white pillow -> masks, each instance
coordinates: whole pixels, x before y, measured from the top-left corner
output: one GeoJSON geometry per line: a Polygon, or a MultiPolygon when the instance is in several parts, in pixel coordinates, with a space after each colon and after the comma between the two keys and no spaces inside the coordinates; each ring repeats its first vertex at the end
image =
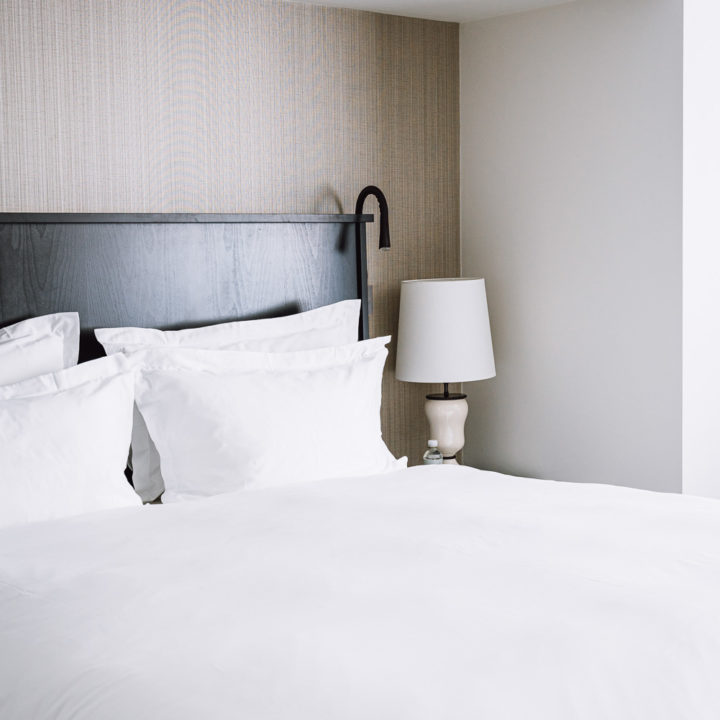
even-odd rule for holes
{"type": "MultiPolygon", "coordinates": [[[[95,335],[108,354],[161,346],[281,352],[313,349],[348,344],[357,341],[361,300],[347,300],[287,317],[232,322],[198,328],[175,331],[139,328],[114,328],[96,329],[95,335]]],[[[133,485],[144,501],[149,502],[159,497],[165,491],[159,456],[142,417],[136,409],[133,426],[132,443],[133,485]]]]}
{"type": "Polygon", "coordinates": [[[107,328],[94,330],[96,337],[108,354],[161,346],[282,352],[344,345],[357,341],[361,300],[347,300],[301,313],[275,318],[231,322],[197,328],[172,331],[164,331],[148,328],[107,328]]]}
{"type": "Polygon", "coordinates": [[[0,329],[0,386],[15,383],[41,374],[55,372],[77,364],[79,348],[79,320],[77,312],[53,314],[22,321],[10,326],[0,329]]]}
{"type": "MultiPolygon", "coordinates": [[[[80,514],[98,510],[142,504],[126,480],[124,474],[131,429],[134,385],[134,375],[124,359],[107,358],[92,380],[75,372],[77,368],[56,373],[53,378],[45,378],[28,390],[29,382],[1,388],[0,409],[0,527],[80,514]],[[63,373],[74,374],[78,384],[63,377],[63,373]],[[53,385],[62,389],[52,390],[53,385]]],[[[85,370],[85,376],[94,372],[85,370]]]]}
{"type": "Polygon", "coordinates": [[[166,489],[163,501],[218,494],[250,486],[257,487],[293,484],[321,478],[385,473],[406,465],[406,459],[396,460],[382,441],[380,419],[382,373],[387,353],[387,337],[340,347],[288,353],[263,353],[159,348],[132,353],[129,357],[138,367],[136,400],[160,454],[166,489]]]}
{"type": "Polygon", "coordinates": [[[0,399],[27,397],[50,394],[69,389],[91,381],[104,379],[120,373],[133,371],[132,365],[123,354],[116,354],[82,363],[60,371],[36,376],[20,382],[0,387],[0,399]]]}

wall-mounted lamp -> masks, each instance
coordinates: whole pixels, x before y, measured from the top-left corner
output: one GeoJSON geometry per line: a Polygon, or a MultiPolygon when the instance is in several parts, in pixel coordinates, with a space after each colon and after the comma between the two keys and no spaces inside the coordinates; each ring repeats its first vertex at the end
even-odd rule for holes
{"type": "Polygon", "coordinates": [[[362,214],[362,210],[364,202],[368,195],[374,195],[378,200],[380,211],[380,223],[379,246],[379,250],[389,250],[390,248],[388,209],[387,201],[382,191],[375,186],[370,185],[364,188],[360,193],[356,201],[355,214],[357,215],[362,214]]]}

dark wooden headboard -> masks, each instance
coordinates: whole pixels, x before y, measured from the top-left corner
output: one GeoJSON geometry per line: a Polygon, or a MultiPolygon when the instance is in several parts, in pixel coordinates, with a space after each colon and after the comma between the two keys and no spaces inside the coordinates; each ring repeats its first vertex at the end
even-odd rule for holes
{"type": "Polygon", "coordinates": [[[373,215],[55,214],[0,214],[0,327],[28,317],[63,311],[79,311],[82,330],[80,360],[86,360],[103,354],[91,331],[98,327],[131,326],[176,329],[236,320],[287,315],[354,297],[363,300],[359,337],[368,338],[368,298],[364,223],[372,221],[373,215]]]}

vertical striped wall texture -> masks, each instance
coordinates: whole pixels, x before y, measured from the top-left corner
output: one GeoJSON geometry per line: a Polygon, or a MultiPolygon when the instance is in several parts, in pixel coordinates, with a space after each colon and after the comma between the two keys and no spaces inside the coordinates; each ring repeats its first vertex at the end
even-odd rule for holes
{"type": "MultiPolygon", "coordinates": [[[[399,286],[401,279],[457,275],[459,268],[459,93],[457,25],[345,10],[257,0],[1,0],[0,11],[0,211],[133,212],[353,212],[356,195],[365,184],[377,184],[387,193],[391,214],[392,252],[377,252],[377,226],[370,226],[369,272],[374,291],[373,336],[396,332],[399,286]]],[[[427,387],[394,381],[392,350],[384,385],[383,435],[393,451],[418,461],[426,435],[422,406],[427,387]]],[[[365,211],[377,212],[374,200],[369,200],[365,211]]]]}

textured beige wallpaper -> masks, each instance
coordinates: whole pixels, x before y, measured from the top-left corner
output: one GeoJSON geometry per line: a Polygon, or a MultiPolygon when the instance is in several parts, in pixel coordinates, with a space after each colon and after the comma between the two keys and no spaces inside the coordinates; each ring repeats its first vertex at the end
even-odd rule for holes
{"type": "MultiPolygon", "coordinates": [[[[366,183],[381,186],[389,201],[393,248],[389,254],[377,251],[377,226],[370,226],[369,275],[375,292],[371,334],[395,333],[400,279],[456,275],[459,269],[458,25],[360,12],[256,0],[141,0],[1,0],[0,5],[0,211],[139,212],[353,212],[356,195],[366,183]]],[[[392,376],[393,352],[384,387],[383,433],[392,450],[418,460],[426,436],[422,406],[427,387],[396,382],[392,376]]],[[[371,198],[365,211],[378,211],[371,198]]]]}

